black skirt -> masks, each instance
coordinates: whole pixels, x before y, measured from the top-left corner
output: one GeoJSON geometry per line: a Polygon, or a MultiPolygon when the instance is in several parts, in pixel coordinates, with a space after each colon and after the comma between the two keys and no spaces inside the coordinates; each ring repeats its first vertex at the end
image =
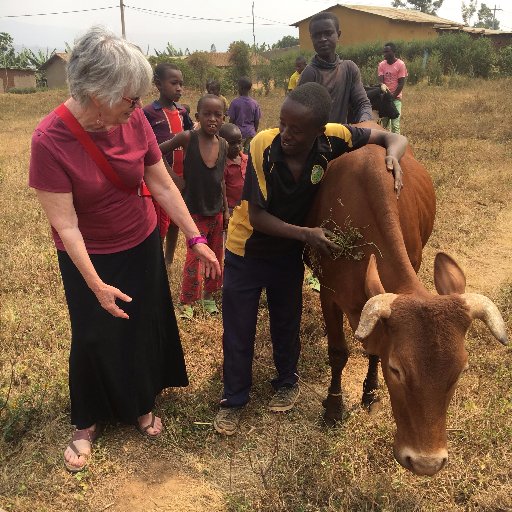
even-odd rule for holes
{"type": "Polygon", "coordinates": [[[134,424],[138,417],[153,410],[156,396],[165,388],[188,385],[185,363],[171,297],[159,234],[156,229],[147,239],[137,246],[128,250],[111,254],[91,254],[90,258],[98,274],[104,282],[121,290],[133,299],[129,304],[117,299],[118,305],[130,316],[128,320],[114,317],[101,307],[97,299],[65,251],[58,251],[58,258],[71,320],[72,336],[69,364],[69,381],[71,404],[71,422],[79,429],[86,428],[99,421],[118,421],[134,424]]]}

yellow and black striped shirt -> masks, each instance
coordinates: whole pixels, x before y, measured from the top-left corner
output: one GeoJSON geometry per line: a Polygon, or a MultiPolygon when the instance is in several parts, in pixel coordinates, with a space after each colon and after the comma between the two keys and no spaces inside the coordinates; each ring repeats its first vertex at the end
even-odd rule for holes
{"type": "Polygon", "coordinates": [[[344,125],[328,123],[324,135],[318,137],[305,165],[301,177],[296,182],[287,166],[281,144],[281,137],[277,128],[259,132],[251,141],[250,152],[241,204],[235,208],[228,228],[227,249],[240,256],[268,258],[303,249],[300,241],[267,235],[252,228],[249,217],[248,203],[256,204],[271,214],[290,224],[303,226],[315,194],[321,182],[329,162],[345,153],[367,145],[371,130],[344,125]]]}

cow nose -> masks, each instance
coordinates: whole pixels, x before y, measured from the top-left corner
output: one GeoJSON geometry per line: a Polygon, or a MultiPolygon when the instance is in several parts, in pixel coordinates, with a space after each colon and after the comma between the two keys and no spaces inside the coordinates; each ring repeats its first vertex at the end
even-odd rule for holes
{"type": "Polygon", "coordinates": [[[402,466],[416,474],[422,476],[433,476],[445,466],[448,459],[448,453],[446,449],[442,449],[430,454],[419,453],[409,448],[403,448],[395,452],[395,458],[402,466]]]}

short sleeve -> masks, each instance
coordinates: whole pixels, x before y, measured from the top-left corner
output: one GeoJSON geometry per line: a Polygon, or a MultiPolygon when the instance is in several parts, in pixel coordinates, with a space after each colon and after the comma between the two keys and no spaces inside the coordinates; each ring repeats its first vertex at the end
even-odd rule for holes
{"type": "Polygon", "coordinates": [[[361,128],[355,127],[351,125],[344,125],[346,129],[350,132],[350,136],[352,144],[351,151],[365,146],[368,142],[370,136],[371,130],[367,128],[361,128]]]}
{"type": "Polygon", "coordinates": [[[148,149],[144,157],[144,165],[149,166],[154,165],[162,159],[162,154],[159,147],[157,142],[156,137],[145,115],[141,115],[141,120],[140,121],[143,125],[145,131],[146,137],[148,144],[148,149]]]}
{"type": "MultiPolygon", "coordinates": [[[[244,186],[242,196],[242,200],[245,200],[252,204],[259,206],[265,210],[267,207],[267,201],[265,198],[262,188],[262,183],[259,182],[258,176],[253,165],[251,154],[249,157],[246,169],[244,186]]],[[[262,172],[260,177],[264,182],[263,186],[266,190],[266,182],[262,172]]]]}
{"type": "Polygon", "coordinates": [[[228,109],[227,114],[229,118],[234,119],[236,116],[236,108],[235,101],[232,101],[228,109]]]}
{"type": "Polygon", "coordinates": [[[402,61],[401,60],[398,74],[398,78],[404,78],[408,76],[408,74],[405,63],[402,61]]]}
{"type": "Polygon", "coordinates": [[[378,76],[384,76],[383,63],[383,61],[381,61],[378,65],[378,76]]]}
{"type": "Polygon", "coordinates": [[[42,132],[36,129],[32,138],[29,173],[29,186],[36,189],[49,192],[62,193],[67,193],[72,192],[72,185],[71,180],[64,168],[55,158],[52,153],[45,145],[47,136],[42,132]]]}

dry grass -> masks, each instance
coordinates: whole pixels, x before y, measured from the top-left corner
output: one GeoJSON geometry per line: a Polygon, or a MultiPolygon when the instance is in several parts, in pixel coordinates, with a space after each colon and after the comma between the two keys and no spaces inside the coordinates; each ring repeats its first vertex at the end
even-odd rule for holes
{"type": "MultiPolygon", "coordinates": [[[[243,421],[242,434],[227,440],[216,435],[210,425],[221,390],[221,319],[200,318],[180,325],[191,381],[188,389],[167,391],[158,404],[168,429],[159,443],[145,442],[129,426],[110,427],[98,445],[88,472],[72,477],[62,468],[62,450],[70,435],[67,383],[69,328],[63,292],[47,223],[26,183],[31,133],[38,120],[66,97],[63,91],[20,96],[0,94],[0,263],[1,267],[0,438],[0,508],[10,511],[204,511],[475,511],[512,511],[512,374],[511,351],[498,345],[480,324],[470,330],[467,343],[471,367],[463,376],[449,410],[449,464],[433,479],[415,477],[394,463],[390,449],[394,428],[387,392],[382,390],[383,404],[380,414],[370,417],[358,405],[367,362],[357,343],[350,339],[353,354],[343,377],[349,414],[345,423],[335,430],[325,429],[320,419],[328,381],[326,348],[318,296],[306,288],[300,370],[303,381],[301,398],[295,410],[285,415],[271,415],[265,407],[271,393],[268,381],[273,375],[267,315],[263,298],[258,327],[252,399],[243,421]]],[[[421,277],[431,288],[434,251],[443,250],[464,261],[470,287],[477,281],[500,306],[510,328],[512,312],[512,257],[502,248],[511,247],[511,219],[506,210],[512,199],[512,167],[511,130],[512,105],[500,101],[512,81],[468,82],[463,89],[416,86],[406,89],[402,129],[433,176],[439,201],[435,230],[426,250],[421,277]]],[[[264,114],[262,127],[276,125],[281,95],[259,98],[264,114]]],[[[173,293],[177,297],[183,253],[183,244],[170,276],[173,293]]],[[[198,95],[186,97],[193,106],[198,95]]]]}

